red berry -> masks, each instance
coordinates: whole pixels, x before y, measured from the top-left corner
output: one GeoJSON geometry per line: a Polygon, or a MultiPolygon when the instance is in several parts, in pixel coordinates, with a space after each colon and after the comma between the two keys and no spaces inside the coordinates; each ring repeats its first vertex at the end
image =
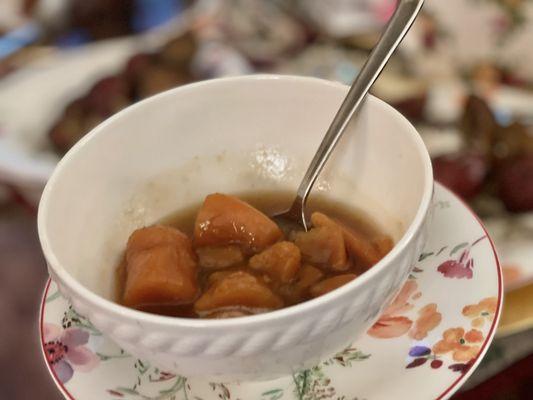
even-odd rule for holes
{"type": "Polygon", "coordinates": [[[424,357],[418,357],[420,358],[416,358],[410,363],[406,366],[407,369],[414,368],[423,365],[428,359],[424,357]]]}
{"type": "Polygon", "coordinates": [[[135,81],[135,80],[139,79],[142,75],[149,67],[153,63],[154,55],[149,53],[139,53],[134,55],[129,59],[125,68],[125,72],[128,79],[135,81]]]}
{"type": "Polygon", "coordinates": [[[443,363],[442,360],[440,360],[436,359],[432,361],[430,365],[432,369],[437,369],[441,367],[443,363]]]}
{"type": "Polygon", "coordinates": [[[463,154],[452,154],[440,156],[433,159],[433,167],[435,179],[453,191],[465,200],[469,200],[478,194],[481,190],[488,171],[488,167],[485,159],[481,155],[469,153],[463,154]]]}
{"type": "Polygon", "coordinates": [[[518,212],[524,212],[533,210],[533,155],[529,155],[512,160],[504,164],[500,169],[498,177],[499,195],[505,206],[509,211],[518,212]]]}
{"type": "Polygon", "coordinates": [[[87,96],[87,104],[90,109],[91,110],[101,115],[106,117],[116,112],[120,109],[128,105],[130,101],[130,96],[131,90],[126,79],[121,76],[109,76],[98,81],[92,88],[87,96]]]}

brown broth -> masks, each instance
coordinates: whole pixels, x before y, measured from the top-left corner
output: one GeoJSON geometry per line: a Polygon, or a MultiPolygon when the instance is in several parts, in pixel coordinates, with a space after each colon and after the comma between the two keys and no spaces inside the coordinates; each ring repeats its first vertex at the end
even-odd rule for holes
{"type": "MultiPolygon", "coordinates": [[[[316,196],[310,200],[308,205],[309,215],[315,211],[319,211],[335,219],[342,221],[344,225],[362,234],[365,238],[372,239],[386,236],[377,227],[363,212],[354,210],[341,203],[322,196],[316,196]]],[[[267,191],[269,192],[249,192],[234,194],[240,199],[248,203],[269,216],[275,215],[287,209],[295,194],[288,192],[267,191]]],[[[167,217],[162,219],[159,224],[175,227],[192,238],[192,236],[196,215],[202,203],[200,202],[186,208],[182,209],[167,217]]],[[[138,307],[141,311],[169,316],[191,318],[200,318],[194,311],[194,302],[186,304],[161,304],[138,307]]],[[[291,293],[292,284],[275,284],[262,273],[246,268],[247,272],[259,277],[264,280],[273,291],[284,299],[286,307],[311,299],[311,295],[307,292],[296,299],[291,293]]],[[[200,289],[198,297],[205,291],[208,278],[213,272],[222,271],[243,270],[247,264],[247,259],[240,265],[217,270],[199,268],[198,280],[200,289]]],[[[324,275],[322,280],[342,274],[350,273],[359,275],[369,268],[360,265],[357,261],[352,259],[349,269],[340,273],[315,265],[324,275]]],[[[124,289],[126,264],[124,259],[116,270],[116,296],[120,301],[124,289]]],[[[286,234],[286,229],[282,228],[286,234]]]]}

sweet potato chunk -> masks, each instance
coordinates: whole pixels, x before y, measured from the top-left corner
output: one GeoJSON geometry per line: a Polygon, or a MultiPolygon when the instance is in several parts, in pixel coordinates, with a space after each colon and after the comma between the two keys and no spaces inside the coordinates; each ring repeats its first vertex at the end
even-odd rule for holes
{"type": "Polygon", "coordinates": [[[350,254],[354,257],[366,267],[373,266],[382,258],[377,248],[373,245],[371,241],[358,232],[346,226],[339,221],[334,220],[319,212],[312,213],[311,219],[313,226],[322,227],[331,227],[336,226],[341,228],[346,248],[350,254]]]}
{"type": "Polygon", "coordinates": [[[230,245],[226,246],[209,246],[197,248],[196,252],[198,256],[200,266],[209,269],[218,269],[225,268],[243,263],[244,259],[244,255],[239,247],[235,245],[230,245]]]}
{"type": "Polygon", "coordinates": [[[338,275],[324,280],[314,285],[310,289],[310,293],[313,297],[317,297],[325,294],[344,285],[357,277],[355,274],[345,274],[341,275],[338,275]]]}
{"type": "Polygon", "coordinates": [[[327,266],[333,270],[338,271],[342,271],[348,269],[347,255],[342,230],[337,226],[322,226],[314,228],[307,232],[299,232],[295,234],[294,241],[300,250],[305,261],[315,264],[319,264],[327,266]]]}
{"type": "Polygon", "coordinates": [[[293,280],[300,267],[301,255],[299,248],[291,242],[283,241],[275,244],[260,253],[252,257],[249,261],[249,266],[253,269],[266,273],[272,279],[281,283],[287,283],[293,280]]]}
{"type": "Polygon", "coordinates": [[[209,195],[205,198],[204,202],[197,215],[194,230],[194,244],[196,248],[207,246],[218,246],[232,244],[238,244],[247,254],[259,252],[276,242],[282,237],[282,233],[278,226],[265,215],[248,204],[235,197],[216,193],[209,195]]]}
{"type": "Polygon", "coordinates": [[[309,288],[323,278],[324,274],[321,270],[308,264],[304,264],[299,270],[293,283],[280,287],[279,291],[288,304],[296,304],[308,298],[309,288]]]}
{"type": "Polygon", "coordinates": [[[394,244],[392,240],[389,236],[385,235],[381,235],[371,240],[374,246],[378,251],[380,255],[380,259],[382,258],[391,251],[394,245],[394,244]]]}
{"type": "Polygon", "coordinates": [[[122,300],[125,305],[133,307],[150,304],[173,304],[189,302],[195,299],[198,290],[197,279],[197,266],[190,239],[176,229],[162,226],[153,226],[136,230],[129,238],[126,253],[126,279],[122,300]]]}
{"type": "Polygon", "coordinates": [[[129,237],[126,250],[126,259],[128,260],[134,253],[152,248],[158,246],[169,244],[181,245],[182,244],[188,247],[192,248],[190,240],[187,236],[177,229],[168,226],[160,225],[155,225],[146,227],[135,230],[129,237]]]}
{"type": "Polygon", "coordinates": [[[382,258],[379,251],[373,245],[371,242],[358,232],[347,227],[343,227],[343,232],[347,249],[352,256],[366,267],[370,267],[374,265],[382,258]]]}
{"type": "Polygon", "coordinates": [[[275,294],[258,278],[244,271],[235,271],[225,276],[221,279],[215,279],[212,284],[195,303],[194,308],[198,314],[210,314],[217,310],[230,308],[234,307],[238,308],[268,310],[279,308],[283,306],[283,301],[275,294]]]}
{"type": "Polygon", "coordinates": [[[210,274],[207,279],[207,285],[208,287],[220,281],[224,278],[235,272],[236,271],[232,271],[224,270],[222,271],[217,271],[210,274]]]}
{"type": "Polygon", "coordinates": [[[303,265],[298,274],[297,279],[295,283],[295,287],[302,289],[307,289],[322,279],[324,273],[319,269],[308,264],[303,265]]]}
{"type": "Polygon", "coordinates": [[[128,306],[135,307],[150,304],[164,304],[189,302],[195,299],[198,289],[195,276],[190,274],[193,266],[187,264],[192,259],[178,250],[177,246],[171,244],[158,246],[146,250],[137,252],[131,259],[127,266],[127,276],[124,290],[123,303],[128,306]]]}

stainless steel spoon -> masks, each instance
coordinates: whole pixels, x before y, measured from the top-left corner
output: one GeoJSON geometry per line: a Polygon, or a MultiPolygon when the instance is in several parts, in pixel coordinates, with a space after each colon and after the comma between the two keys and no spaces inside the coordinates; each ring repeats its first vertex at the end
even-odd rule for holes
{"type": "Polygon", "coordinates": [[[423,4],[424,0],[400,0],[394,13],[383,33],[360,72],[351,86],[349,91],[333,120],[326,134],[308,168],[298,188],[296,197],[288,211],[272,216],[283,225],[297,224],[308,230],[305,208],[308,196],[316,180],[354,114],[360,107],[369,90],[384,68],[394,51],[398,46],[412,25],[423,4]]]}

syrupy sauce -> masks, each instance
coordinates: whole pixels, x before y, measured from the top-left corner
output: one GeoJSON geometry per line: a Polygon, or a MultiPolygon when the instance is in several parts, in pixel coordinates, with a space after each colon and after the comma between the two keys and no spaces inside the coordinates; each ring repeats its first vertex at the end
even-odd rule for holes
{"type": "MultiPolygon", "coordinates": [[[[341,202],[332,200],[324,196],[316,196],[308,202],[308,215],[315,211],[319,211],[333,218],[341,221],[345,225],[371,239],[385,236],[364,212],[351,209],[341,202]]],[[[294,196],[292,192],[276,191],[251,192],[235,193],[235,196],[248,203],[269,216],[279,214],[288,208],[294,196]]],[[[196,204],[181,209],[158,222],[160,224],[175,227],[190,237],[192,237],[196,215],[201,206],[201,201],[196,204]]],[[[139,310],[160,315],[189,318],[199,318],[194,309],[194,302],[185,304],[168,304],[146,305],[138,308],[139,310]]],[[[267,278],[267,283],[271,289],[284,298],[286,307],[303,302],[312,298],[308,294],[301,296],[295,301],[286,293],[291,291],[291,284],[276,284],[267,278]]],[[[199,268],[198,280],[201,290],[197,297],[205,290],[209,276],[216,272],[241,270],[247,266],[247,259],[242,264],[218,270],[199,268]]],[[[124,259],[116,270],[116,297],[119,303],[123,293],[126,276],[125,269],[126,264],[124,259]]],[[[362,267],[356,260],[352,260],[350,269],[342,273],[354,273],[359,275],[367,269],[362,267]]],[[[338,272],[332,272],[328,269],[320,268],[324,275],[324,279],[338,275],[338,272]]],[[[246,268],[247,272],[266,279],[262,273],[246,268]]],[[[291,223],[290,227],[279,226],[287,234],[294,227],[291,223]]]]}

